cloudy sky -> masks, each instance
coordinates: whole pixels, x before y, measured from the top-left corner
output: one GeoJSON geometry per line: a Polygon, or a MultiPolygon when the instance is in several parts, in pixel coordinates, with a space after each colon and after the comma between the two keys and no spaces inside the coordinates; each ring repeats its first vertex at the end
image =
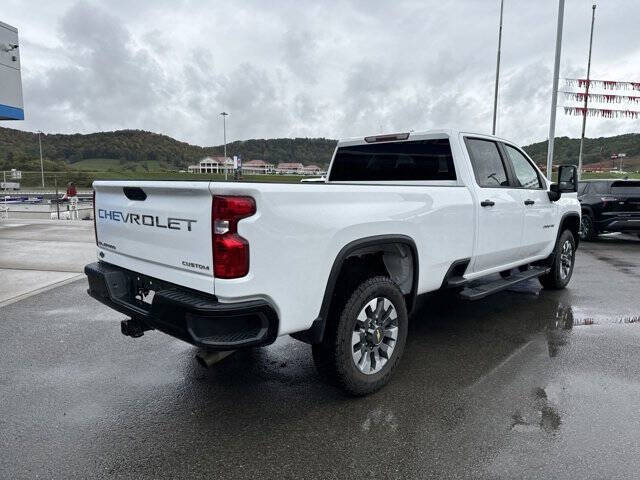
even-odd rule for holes
{"type": "MultiPolygon", "coordinates": [[[[282,0],[242,1],[162,0],[54,1],[3,0],[0,20],[19,28],[26,121],[0,123],[4,127],[67,133],[133,128],[149,130],[201,145],[222,144],[221,111],[228,110],[228,139],[241,139],[303,136],[336,138],[374,133],[452,127],[490,133],[496,53],[499,0],[327,1],[282,0]]],[[[557,10],[557,0],[505,0],[502,70],[498,133],[524,145],[547,138],[557,10]]],[[[591,78],[640,81],[640,43],[637,36],[640,7],[639,0],[610,0],[598,2],[591,78]]],[[[567,0],[560,77],[584,77],[586,70],[591,1],[567,0]]],[[[640,131],[640,120],[588,119],[588,137],[640,131]]],[[[558,111],[557,135],[580,135],[580,117],[568,117],[558,111]]]]}

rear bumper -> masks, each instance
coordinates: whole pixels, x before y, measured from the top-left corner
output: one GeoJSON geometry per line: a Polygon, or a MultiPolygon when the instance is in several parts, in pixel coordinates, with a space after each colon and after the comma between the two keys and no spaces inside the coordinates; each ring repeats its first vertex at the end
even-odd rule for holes
{"type": "Polygon", "coordinates": [[[257,300],[234,303],[219,303],[215,296],[191,290],[160,280],[144,276],[123,268],[102,262],[85,265],[85,271],[89,284],[88,294],[108,306],[142,323],[150,329],[156,329],[197,346],[214,350],[229,350],[270,344],[276,339],[278,328],[278,316],[273,307],[265,300],[257,300]],[[136,294],[141,290],[154,290],[153,302],[149,304],[136,298],[136,294]]]}
{"type": "Polygon", "coordinates": [[[595,223],[599,231],[621,232],[630,231],[634,232],[636,231],[640,232],[640,216],[633,214],[635,215],[622,215],[605,217],[600,221],[595,223]]]}

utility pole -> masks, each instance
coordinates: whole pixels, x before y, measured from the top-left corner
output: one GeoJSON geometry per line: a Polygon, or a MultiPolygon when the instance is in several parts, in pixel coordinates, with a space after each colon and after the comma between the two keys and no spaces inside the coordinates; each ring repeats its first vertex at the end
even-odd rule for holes
{"type": "Polygon", "coordinates": [[[588,99],[590,84],[590,70],[592,50],[593,33],[595,16],[596,5],[595,2],[592,6],[592,14],[588,60],[586,83],[586,89],[584,99],[584,109],[583,113],[581,137],[578,164],[578,179],[580,179],[582,173],[583,157],[583,146],[585,134],[587,113],[588,99]]]}
{"type": "Polygon", "coordinates": [[[501,45],[503,22],[503,10],[504,0],[501,0],[500,5],[499,35],[498,40],[497,60],[496,67],[495,87],[494,94],[493,116],[492,131],[492,135],[496,134],[497,105],[498,100],[499,82],[500,61],[501,57],[501,45]]]}
{"type": "Polygon", "coordinates": [[[223,117],[223,130],[224,152],[224,164],[225,176],[225,180],[227,180],[228,171],[226,162],[227,158],[227,152],[226,131],[226,117],[230,114],[224,111],[219,114],[223,117]]]}
{"type": "Polygon", "coordinates": [[[558,85],[562,38],[564,7],[564,0],[559,0],[558,15],[556,39],[556,47],[554,69],[553,77],[552,94],[549,135],[548,143],[547,166],[547,178],[551,181],[552,173],[552,166],[554,146],[557,101],[558,85]]]}
{"type": "Polygon", "coordinates": [[[41,172],[42,187],[44,188],[45,185],[44,180],[43,161],[42,151],[41,138],[41,131],[38,131],[39,150],[40,154],[41,172]]]}

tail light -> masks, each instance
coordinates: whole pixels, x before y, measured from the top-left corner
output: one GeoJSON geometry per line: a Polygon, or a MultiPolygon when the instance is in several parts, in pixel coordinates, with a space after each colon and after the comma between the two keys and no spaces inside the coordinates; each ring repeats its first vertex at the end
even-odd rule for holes
{"type": "Polygon", "coordinates": [[[96,208],[96,193],[95,188],[92,192],[93,213],[94,234],[96,245],[98,245],[97,233],[97,229],[96,208]]]}
{"type": "Polygon", "coordinates": [[[237,227],[239,220],[252,216],[256,211],[255,201],[252,197],[238,196],[220,196],[214,195],[212,206],[212,226],[214,273],[215,277],[227,279],[243,277],[249,272],[249,242],[237,233],[237,227]]]}

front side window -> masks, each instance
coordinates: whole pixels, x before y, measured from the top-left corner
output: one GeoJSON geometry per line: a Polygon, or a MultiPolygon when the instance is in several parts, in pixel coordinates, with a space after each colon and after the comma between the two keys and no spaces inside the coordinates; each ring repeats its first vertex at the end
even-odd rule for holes
{"type": "Polygon", "coordinates": [[[584,195],[587,189],[588,183],[586,182],[579,182],[578,187],[578,194],[579,196],[584,195]]]}
{"type": "Polygon", "coordinates": [[[413,141],[377,143],[339,147],[334,158],[330,173],[329,181],[405,181],[456,180],[456,175],[449,139],[430,139],[413,141]]]}
{"type": "Polygon", "coordinates": [[[466,142],[477,183],[481,187],[492,188],[508,187],[509,183],[504,165],[501,158],[497,145],[494,141],[471,138],[467,138],[466,142]]]}
{"type": "Polygon", "coordinates": [[[513,166],[515,175],[520,184],[521,187],[528,189],[538,189],[542,188],[540,179],[535,169],[522,153],[510,145],[504,145],[507,155],[513,166]]]}

